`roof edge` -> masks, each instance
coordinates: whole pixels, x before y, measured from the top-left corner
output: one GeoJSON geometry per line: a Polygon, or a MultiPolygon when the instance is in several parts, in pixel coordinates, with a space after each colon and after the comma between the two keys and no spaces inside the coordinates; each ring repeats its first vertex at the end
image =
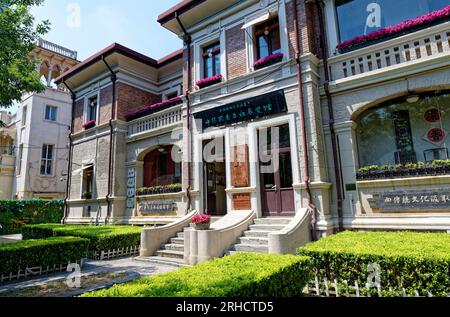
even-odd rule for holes
{"type": "Polygon", "coordinates": [[[180,15],[190,10],[204,2],[208,1],[206,0],[184,0],[179,3],[166,11],[162,13],[158,16],[157,21],[158,22],[162,25],[168,22],[176,17],[176,14],[180,15]]]}

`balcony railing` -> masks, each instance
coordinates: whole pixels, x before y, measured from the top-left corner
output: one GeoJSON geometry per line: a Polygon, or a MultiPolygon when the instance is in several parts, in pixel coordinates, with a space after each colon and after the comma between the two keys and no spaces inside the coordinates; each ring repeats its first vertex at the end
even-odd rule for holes
{"type": "Polygon", "coordinates": [[[181,122],[182,118],[182,112],[181,107],[177,106],[179,107],[170,108],[166,110],[141,118],[135,120],[130,122],[128,128],[128,136],[130,137],[145,133],[151,132],[159,129],[168,127],[173,126],[181,122]]]}
{"type": "Polygon", "coordinates": [[[427,29],[409,34],[402,37],[390,40],[347,53],[333,57],[329,59],[330,68],[333,80],[337,80],[351,77],[357,75],[363,74],[382,69],[387,69],[396,65],[418,62],[445,55],[450,54],[450,21],[427,29]]]}
{"type": "Polygon", "coordinates": [[[77,59],[77,52],[68,49],[58,45],[50,42],[43,39],[39,39],[38,41],[38,45],[39,47],[50,51],[75,60],[77,59]]]}

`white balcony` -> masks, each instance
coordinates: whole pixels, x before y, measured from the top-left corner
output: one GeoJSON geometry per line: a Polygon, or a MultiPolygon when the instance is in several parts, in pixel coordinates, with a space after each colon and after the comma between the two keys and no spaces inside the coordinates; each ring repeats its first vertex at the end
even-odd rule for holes
{"type": "Polygon", "coordinates": [[[440,58],[450,54],[450,21],[419,31],[415,32],[383,42],[372,45],[340,55],[329,58],[329,65],[333,82],[364,74],[367,75],[381,70],[386,71],[402,66],[416,64],[440,58]]]}
{"type": "Polygon", "coordinates": [[[58,45],[45,40],[40,38],[38,41],[37,46],[39,47],[47,50],[70,58],[76,60],[77,58],[77,52],[68,49],[58,45]]]}
{"type": "Polygon", "coordinates": [[[182,120],[182,111],[181,106],[176,106],[144,117],[137,119],[133,121],[129,122],[128,129],[128,138],[133,139],[138,138],[142,136],[148,136],[152,134],[156,134],[159,132],[169,130],[176,127],[181,126],[182,120]]]}

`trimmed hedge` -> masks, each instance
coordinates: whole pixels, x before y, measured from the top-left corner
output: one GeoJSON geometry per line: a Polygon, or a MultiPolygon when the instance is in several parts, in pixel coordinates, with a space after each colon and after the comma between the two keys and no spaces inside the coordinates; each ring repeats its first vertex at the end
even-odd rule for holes
{"type": "MultiPolygon", "coordinates": [[[[437,233],[395,232],[344,232],[320,240],[298,249],[298,255],[311,257],[313,270],[321,280],[326,277],[330,281],[336,279],[340,282],[342,291],[346,288],[342,281],[347,281],[350,286],[356,282],[364,289],[370,279],[374,282],[373,271],[368,271],[368,266],[376,263],[381,269],[380,280],[382,292],[382,296],[398,296],[402,294],[402,289],[405,288],[407,294],[414,295],[417,289],[422,296],[428,296],[428,291],[435,296],[446,296],[450,294],[450,235],[437,233]]],[[[371,293],[376,295],[378,291],[374,288],[371,293]]],[[[364,294],[367,294],[367,290],[363,289],[364,294]]]]}
{"type": "Polygon", "coordinates": [[[33,199],[31,200],[0,200],[0,223],[2,228],[0,228],[0,235],[20,233],[24,225],[29,224],[52,223],[60,223],[64,213],[64,204],[63,200],[45,200],[33,199]]]}
{"type": "Polygon", "coordinates": [[[235,255],[209,261],[193,267],[185,268],[162,275],[140,279],[133,282],[121,285],[116,285],[109,289],[83,294],[82,297],[271,297],[288,297],[301,296],[304,287],[311,278],[308,258],[291,255],[282,255],[247,253],[239,253],[235,255]]]}
{"type": "Polygon", "coordinates": [[[89,250],[92,252],[97,252],[130,247],[139,246],[142,228],[130,226],[94,226],[72,225],[50,224],[43,224],[39,225],[29,225],[24,227],[22,231],[23,237],[24,240],[31,239],[40,239],[55,236],[73,236],[85,238],[89,240],[89,250]]]}
{"type": "Polygon", "coordinates": [[[86,257],[88,250],[89,240],[77,237],[53,237],[48,239],[22,241],[9,244],[0,244],[0,275],[6,275],[17,272],[19,268],[23,270],[27,267],[48,266],[63,264],[72,263],[86,257]]]}

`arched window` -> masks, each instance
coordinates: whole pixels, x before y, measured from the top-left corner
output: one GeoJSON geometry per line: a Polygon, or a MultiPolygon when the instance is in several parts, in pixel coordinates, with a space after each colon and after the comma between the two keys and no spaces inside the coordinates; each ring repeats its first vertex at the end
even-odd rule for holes
{"type": "Polygon", "coordinates": [[[178,149],[176,146],[168,145],[170,146],[161,146],[147,154],[144,159],[144,187],[148,187],[168,185],[182,182],[181,181],[181,163],[175,162],[172,156],[172,152],[173,148],[178,149]]]}
{"type": "Polygon", "coordinates": [[[449,150],[450,140],[449,136],[450,130],[450,91],[442,93],[434,93],[423,95],[404,97],[367,110],[356,120],[357,126],[357,142],[359,155],[360,167],[375,165],[388,165],[413,163],[447,159],[449,150]]]}

